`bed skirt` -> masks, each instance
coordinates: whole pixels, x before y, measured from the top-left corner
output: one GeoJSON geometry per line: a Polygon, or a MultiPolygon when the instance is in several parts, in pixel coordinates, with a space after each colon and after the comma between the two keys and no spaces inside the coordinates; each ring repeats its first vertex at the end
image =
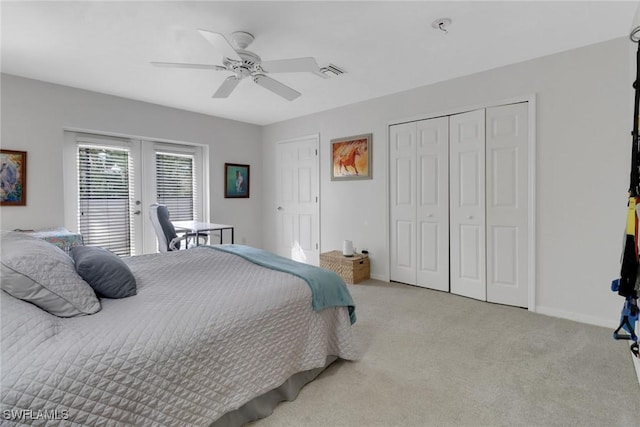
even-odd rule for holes
{"type": "Polygon", "coordinates": [[[296,399],[301,389],[308,383],[312,381],[323,371],[335,361],[337,360],[337,356],[328,356],[326,362],[325,366],[301,372],[295,374],[285,381],[282,385],[255,398],[236,410],[227,413],[211,424],[211,427],[239,427],[256,420],[267,417],[273,413],[273,409],[281,402],[286,401],[292,401],[296,399]]]}

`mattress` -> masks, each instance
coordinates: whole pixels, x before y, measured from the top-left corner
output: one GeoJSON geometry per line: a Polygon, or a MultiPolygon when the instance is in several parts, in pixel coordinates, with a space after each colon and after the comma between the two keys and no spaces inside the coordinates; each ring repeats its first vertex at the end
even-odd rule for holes
{"type": "Polygon", "coordinates": [[[204,247],[182,251],[125,258],[136,278],[139,294],[125,299],[101,299],[102,309],[94,315],[69,318],[59,318],[3,292],[1,300],[2,340],[2,407],[4,419],[13,418],[15,423],[41,425],[75,424],[80,425],[163,425],[167,426],[208,425],[226,413],[279,386],[295,373],[324,366],[329,356],[352,360],[357,357],[347,307],[334,307],[315,312],[311,305],[311,291],[302,279],[290,274],[261,267],[235,255],[204,247]]]}

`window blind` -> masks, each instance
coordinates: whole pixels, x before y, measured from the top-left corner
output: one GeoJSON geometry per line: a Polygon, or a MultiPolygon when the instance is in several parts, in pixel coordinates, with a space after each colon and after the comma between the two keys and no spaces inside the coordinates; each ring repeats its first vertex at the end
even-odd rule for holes
{"type": "Polygon", "coordinates": [[[194,156],[189,154],[181,154],[161,152],[156,152],[156,179],[157,199],[158,203],[166,205],[170,213],[171,220],[175,221],[196,219],[194,216],[194,207],[196,203],[197,194],[194,173],[194,156]]]}
{"type": "Polygon", "coordinates": [[[133,166],[128,149],[122,149],[111,147],[102,147],[78,145],[78,212],[79,230],[83,237],[85,245],[104,247],[121,256],[130,256],[132,252],[132,243],[133,223],[131,217],[133,174],[133,166]]]}

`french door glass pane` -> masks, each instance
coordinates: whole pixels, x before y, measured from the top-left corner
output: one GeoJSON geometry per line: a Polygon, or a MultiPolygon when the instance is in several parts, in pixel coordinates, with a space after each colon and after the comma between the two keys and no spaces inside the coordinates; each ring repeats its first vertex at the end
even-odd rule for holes
{"type": "Polygon", "coordinates": [[[157,202],[166,205],[171,215],[171,219],[175,221],[184,220],[190,220],[194,219],[195,192],[194,168],[194,156],[157,152],[156,155],[156,180],[157,202]]]}
{"type": "Polygon", "coordinates": [[[79,230],[83,237],[85,245],[98,246],[108,249],[120,256],[130,256],[132,252],[132,242],[133,224],[131,220],[131,190],[133,169],[128,149],[107,148],[81,145],[78,148],[78,182],[79,186],[78,199],[78,214],[79,230]]]}

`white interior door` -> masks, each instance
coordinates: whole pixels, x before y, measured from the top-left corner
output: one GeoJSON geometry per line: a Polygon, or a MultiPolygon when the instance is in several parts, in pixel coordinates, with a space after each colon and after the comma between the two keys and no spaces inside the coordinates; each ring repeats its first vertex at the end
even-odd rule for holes
{"type": "Polygon", "coordinates": [[[527,103],[520,103],[486,109],[486,123],[487,211],[487,301],[524,307],[528,306],[529,245],[528,236],[528,173],[529,167],[528,151],[529,128],[527,103]]]}
{"type": "Polygon", "coordinates": [[[318,136],[313,136],[277,143],[277,187],[276,194],[278,254],[285,257],[314,265],[319,265],[319,234],[318,167],[318,136]]]}
{"type": "Polygon", "coordinates": [[[450,280],[451,292],[457,294],[481,300],[486,300],[486,261],[485,226],[485,109],[450,116],[450,280]]]}
{"type": "Polygon", "coordinates": [[[416,165],[416,122],[391,126],[389,144],[391,186],[390,184],[390,225],[391,255],[390,276],[391,280],[411,284],[416,284],[417,275],[416,260],[416,165]]]}
{"type": "Polygon", "coordinates": [[[416,220],[417,234],[416,250],[417,264],[417,285],[443,291],[449,291],[449,152],[449,117],[441,117],[417,122],[416,166],[417,190],[416,206],[417,212],[416,220]]]}

